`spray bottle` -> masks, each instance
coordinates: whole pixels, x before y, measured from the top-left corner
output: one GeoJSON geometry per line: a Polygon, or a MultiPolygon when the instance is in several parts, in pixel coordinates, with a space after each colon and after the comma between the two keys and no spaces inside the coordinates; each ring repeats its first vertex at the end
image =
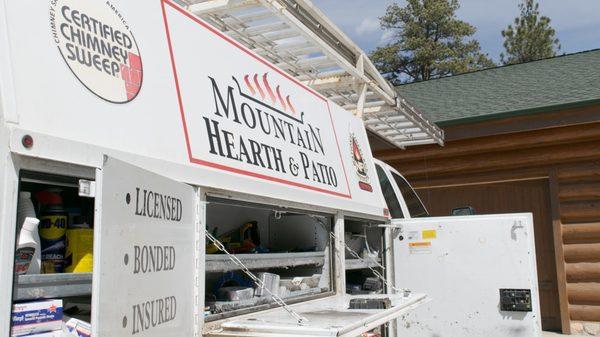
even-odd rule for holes
{"type": "Polygon", "coordinates": [[[15,272],[17,275],[28,274],[40,274],[41,258],[41,248],[40,237],[38,233],[38,226],[40,221],[38,219],[31,217],[26,217],[22,225],[19,235],[19,239],[15,255],[15,272]]]}
{"type": "Polygon", "coordinates": [[[38,200],[42,205],[40,217],[40,235],[42,242],[42,269],[43,273],[62,273],[64,270],[64,262],[66,243],[66,232],[68,219],[68,215],[64,207],[62,198],[57,191],[49,190],[37,192],[36,196],[38,200]]]}

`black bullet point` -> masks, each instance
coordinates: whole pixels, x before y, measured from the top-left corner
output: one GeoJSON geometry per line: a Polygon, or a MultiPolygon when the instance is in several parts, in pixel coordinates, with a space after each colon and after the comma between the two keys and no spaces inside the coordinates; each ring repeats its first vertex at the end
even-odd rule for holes
{"type": "Polygon", "coordinates": [[[125,316],[123,316],[122,324],[123,328],[126,328],[127,324],[127,317],[125,316]]]}
{"type": "Polygon", "coordinates": [[[127,193],[126,196],[126,203],[129,204],[130,204],[131,201],[131,197],[129,193],[127,193]]]}
{"type": "Polygon", "coordinates": [[[129,259],[128,254],[125,254],[124,257],[124,264],[127,265],[128,265],[129,259]]]}

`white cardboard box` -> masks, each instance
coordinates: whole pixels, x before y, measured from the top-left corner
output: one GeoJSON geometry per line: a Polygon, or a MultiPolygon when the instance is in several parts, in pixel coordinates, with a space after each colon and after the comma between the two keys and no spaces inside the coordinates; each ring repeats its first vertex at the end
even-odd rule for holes
{"type": "Polygon", "coordinates": [[[22,336],[62,330],[62,324],[63,312],[62,314],[63,305],[62,300],[45,300],[18,304],[14,304],[11,317],[12,321],[11,336],[22,336]]]}

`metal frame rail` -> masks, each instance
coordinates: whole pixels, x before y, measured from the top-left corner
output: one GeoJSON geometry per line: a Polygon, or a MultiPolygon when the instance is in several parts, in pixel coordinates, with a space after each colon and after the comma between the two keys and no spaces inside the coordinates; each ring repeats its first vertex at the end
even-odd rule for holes
{"type": "Polygon", "coordinates": [[[233,38],[331,100],[363,119],[367,129],[394,145],[403,148],[413,145],[434,144],[444,145],[444,132],[430,121],[419,111],[398,94],[392,85],[382,77],[364,52],[336,26],[309,0],[175,0],[188,10],[211,24],[227,35],[233,38]]]}

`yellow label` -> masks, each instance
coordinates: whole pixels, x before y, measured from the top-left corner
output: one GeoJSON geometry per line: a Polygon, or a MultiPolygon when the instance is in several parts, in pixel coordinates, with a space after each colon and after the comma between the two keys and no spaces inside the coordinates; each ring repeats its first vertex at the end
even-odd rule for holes
{"type": "Polygon", "coordinates": [[[78,273],[83,272],[93,272],[93,229],[70,229],[66,231],[67,243],[65,269],[66,272],[78,273]]]}
{"type": "Polygon", "coordinates": [[[61,238],[65,236],[66,229],[67,225],[67,216],[63,215],[49,215],[40,217],[39,234],[42,240],[56,240],[61,238]]]}
{"type": "Polygon", "coordinates": [[[422,237],[424,240],[427,239],[436,239],[437,235],[436,230],[423,230],[422,233],[422,237]]]}

